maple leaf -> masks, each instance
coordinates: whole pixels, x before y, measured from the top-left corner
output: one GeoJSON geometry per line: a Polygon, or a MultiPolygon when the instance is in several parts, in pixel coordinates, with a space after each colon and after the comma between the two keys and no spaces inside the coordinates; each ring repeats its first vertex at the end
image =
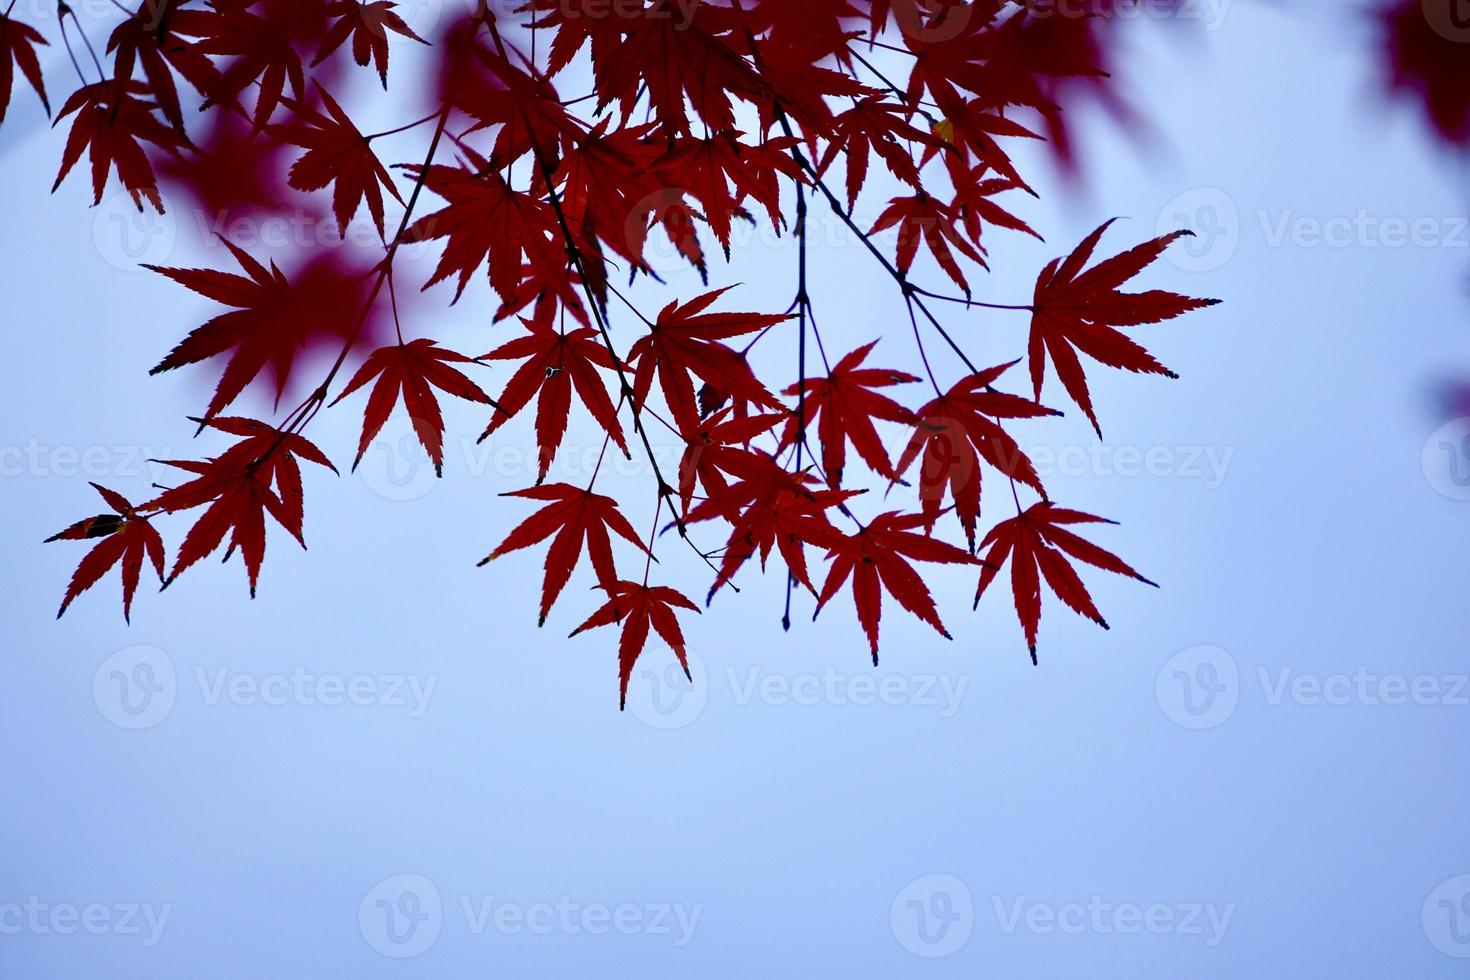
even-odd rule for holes
{"type": "MultiPolygon", "coordinates": [[[[781,113],[790,118],[809,136],[831,134],[835,118],[828,99],[860,99],[879,95],[877,90],[861,82],[846,71],[823,64],[830,55],[846,51],[847,41],[861,37],[856,31],[840,37],[829,37],[824,41],[818,34],[795,34],[780,32],[756,40],[751,54],[767,89],[758,100],[762,131],[769,131],[781,113]]],[[[805,6],[812,6],[812,0],[806,0],[805,6]]]]}
{"type": "Polygon", "coordinates": [[[175,70],[200,94],[217,91],[221,81],[219,72],[196,44],[181,36],[175,29],[180,25],[186,26],[201,13],[178,9],[189,0],[144,0],[136,11],[115,28],[107,43],[107,51],[114,54],[113,76],[117,85],[124,86],[132,79],[135,67],[141,65],[151,94],[170,124],[181,133],[184,129],[183,112],[174,75],[175,70]]]}
{"type": "Polygon", "coordinates": [[[497,404],[499,408],[481,439],[491,435],[528,405],[532,397],[538,397],[536,428],[540,457],[538,482],[544,480],[564,436],[568,422],[573,388],[596,421],[608,432],[626,456],[629,451],[617,413],[598,370],[612,370],[615,364],[595,329],[585,327],[558,333],[553,323],[555,308],[551,303],[541,303],[532,319],[521,318],[530,335],[517,338],[484,355],[480,360],[526,360],[508,382],[497,404]]]}
{"type": "Polygon", "coordinates": [[[386,90],[389,59],[389,36],[390,32],[427,45],[427,41],[415,33],[395,11],[397,4],[383,0],[364,2],[357,0],[335,0],[327,8],[328,16],[337,18],[323,39],[313,64],[317,66],[351,38],[354,61],[365,68],[372,61],[379,73],[382,84],[386,90]]]}
{"type": "MultiPolygon", "coordinates": [[[[994,75],[985,68],[991,56],[990,29],[997,3],[987,12],[982,5],[950,4],[961,11],[958,31],[905,31],[904,43],[915,59],[907,91],[908,104],[919,105],[926,88],[943,115],[939,133],[955,152],[971,155],[1017,185],[1026,185],[996,137],[1037,139],[1037,135],[1001,113],[1002,105],[994,105],[983,98],[967,99],[959,89],[983,96],[995,85],[994,75]]],[[[926,150],[925,162],[938,151],[926,150]]]]}
{"type": "Polygon", "coordinates": [[[979,248],[985,224],[1021,232],[1041,240],[1041,236],[1024,221],[1002,207],[991,199],[997,194],[1012,190],[1023,189],[1009,179],[998,177],[988,177],[989,168],[983,164],[974,168],[967,167],[954,156],[946,156],[946,163],[956,195],[951,208],[970,240],[979,248]]]}
{"type": "Polygon", "coordinates": [[[1130,128],[1138,125],[1138,114],[1118,96],[1109,65],[1109,39],[1116,35],[1108,28],[1113,10],[1098,10],[1099,16],[1081,17],[1012,16],[977,39],[976,82],[985,99],[976,103],[977,107],[1017,106],[1034,111],[1045,122],[1047,145],[1068,176],[1075,174],[1077,164],[1068,117],[1084,97],[1093,97],[1117,120],[1130,128]]]}
{"type": "Polygon", "coordinates": [[[708,219],[685,200],[685,191],[675,188],[665,188],[645,198],[641,212],[646,221],[636,224],[640,211],[633,212],[634,224],[629,227],[630,250],[637,250],[638,262],[644,272],[653,275],[652,270],[642,258],[648,232],[655,226],[662,228],[665,236],[677,253],[699,273],[703,285],[708,286],[709,274],[707,259],[699,239],[698,228],[699,223],[708,224],[708,219]]]}
{"type": "Polygon", "coordinates": [[[277,397],[284,389],[298,352],[312,334],[334,325],[351,337],[366,302],[362,279],[336,267],[309,268],[292,283],[273,261],[268,269],[230,241],[221,239],[247,276],[213,270],[143,266],[231,309],[190,332],[150,373],[157,374],[227,354],[229,358],[204,416],[212,419],[236,399],[268,365],[275,371],[277,397]]]}
{"type": "Polygon", "coordinates": [[[376,378],[367,406],[358,451],[352,467],[354,472],[373,440],[381,430],[401,395],[417,436],[434,464],[436,475],[443,477],[444,421],[433,387],[461,398],[482,404],[494,404],[475,382],[449,365],[472,363],[470,358],[438,346],[430,339],[419,339],[411,342],[382,348],[371,355],[332,404],[338,403],[376,378]]]}
{"type": "Polygon", "coordinates": [[[958,231],[959,218],[952,207],[922,191],[914,195],[894,198],[868,233],[876,234],[898,225],[897,264],[900,275],[907,276],[922,241],[951,279],[969,296],[970,287],[951,249],[951,244],[964,255],[983,267],[988,268],[982,253],[958,231]]]}
{"type": "Polygon", "coordinates": [[[95,203],[100,203],[109,171],[115,167],[120,180],[141,212],[145,198],[162,214],[164,208],[152,167],[140,141],[149,142],[174,153],[185,144],[180,134],[163,124],[152,114],[153,104],[141,98],[147,91],[146,86],[136,82],[120,85],[105,81],[83,86],[70,96],[57,115],[56,123],[75,113],[53,192],[57,189],[86,149],[89,153],[95,203]]]}
{"type": "Polygon", "coordinates": [[[547,553],[539,624],[543,626],[552,606],[568,581],[580,555],[585,551],[593,566],[599,585],[614,597],[618,581],[611,546],[609,529],[647,553],[647,548],[619,509],[616,500],[564,483],[554,483],[501,495],[547,502],[547,506],[517,527],[480,565],[484,566],[505,555],[534,545],[556,534],[547,553]]]}
{"type": "Polygon", "coordinates": [[[788,314],[768,315],[749,313],[705,313],[731,286],[704,294],[682,305],[673,300],[662,310],[646,335],[634,343],[627,356],[628,363],[637,365],[634,383],[635,405],[644,405],[656,371],[675,424],[684,432],[696,432],[700,415],[691,376],[696,375],[728,395],[735,395],[772,410],[783,407],[756,378],[745,358],[719,341],[758,332],[790,319],[788,314]]]}
{"type": "Polygon", "coordinates": [[[651,169],[657,156],[644,138],[653,130],[653,126],[633,127],[607,132],[612,120],[604,118],[588,135],[572,140],[560,162],[555,179],[562,182],[561,201],[569,222],[590,237],[600,232],[615,251],[644,268],[643,248],[651,214],[658,208],[661,188],[651,169]]]}
{"type": "Polygon", "coordinates": [[[484,158],[465,148],[461,149],[471,166],[432,166],[423,174],[424,186],[446,200],[448,206],[413,223],[402,238],[406,244],[448,238],[440,263],[425,289],[458,273],[456,301],[479,266],[486,264],[491,287],[504,299],[514,294],[520,285],[523,262],[528,261],[551,278],[551,282],[569,307],[580,303],[572,289],[561,235],[553,209],[535,196],[514,191],[484,158]]]}
{"type": "Polygon", "coordinates": [[[704,139],[688,137],[675,140],[659,163],[659,169],[668,183],[686,190],[702,204],[707,221],[728,256],[730,252],[732,221],[747,198],[753,199],[766,209],[773,226],[779,229],[785,227],[780,208],[780,175],[805,182],[805,174],[787,152],[799,142],[793,137],[779,137],[758,145],[742,143],[736,130],[724,130],[704,139]]]}
{"type": "Polygon", "coordinates": [[[862,491],[824,489],[810,490],[793,480],[791,486],[781,486],[753,501],[732,522],[732,529],[716,578],[708,593],[707,602],[754,556],[759,555],[763,570],[773,548],[778,550],[792,578],[815,596],[817,591],[811,580],[804,548],[808,545],[831,551],[841,547],[844,536],[831,522],[827,511],[842,508],[848,500],[860,495],[862,491]]]}
{"type": "Polygon", "coordinates": [[[981,504],[981,459],[1011,478],[1047,496],[1034,465],[1015,440],[1000,426],[999,419],[1021,419],[1061,415],[1033,401],[994,390],[991,385],[1018,362],[1013,361],[962,378],[949,391],[918,409],[916,427],[894,470],[900,478],[923,453],[920,475],[920,497],[931,528],[938,517],[946,490],[950,493],[973,552],[975,546],[976,526],[981,504]]]}
{"type": "Polygon", "coordinates": [[[38,95],[49,116],[50,108],[35,46],[47,46],[48,42],[36,29],[6,14],[0,14],[0,123],[4,122],[12,92],[14,70],[17,66],[38,95]]]}
{"type": "Polygon", "coordinates": [[[927,520],[923,514],[909,515],[888,511],[855,533],[845,536],[829,557],[832,565],[821,591],[814,619],[850,578],[853,582],[852,592],[860,624],[868,638],[875,666],[878,661],[882,593],[885,589],[903,608],[930,625],[945,638],[952,639],[941,620],[929,589],[910,562],[915,561],[949,564],[972,565],[977,563],[974,557],[960,549],[915,532],[927,520]]]}
{"type": "Polygon", "coordinates": [[[1033,664],[1037,662],[1037,635],[1041,614],[1041,579],[1069,607],[1108,630],[1108,626],[1067,557],[1158,587],[1117,557],[1066,529],[1066,525],[1115,522],[1073,510],[1059,508],[1049,502],[1039,503],[1012,519],[997,525],[987,534],[981,546],[990,549],[985,557],[975,600],[976,606],[1007,560],[1011,560],[1012,584],[1016,611],[1025,633],[1033,664]]]}
{"type": "Polygon", "coordinates": [[[919,171],[911,153],[900,144],[900,139],[921,146],[935,146],[939,140],[908,122],[905,107],[878,96],[869,96],[835,118],[829,142],[818,164],[818,176],[824,175],[839,155],[845,153],[847,161],[846,181],[849,211],[853,207],[867,177],[871,153],[877,152],[894,176],[918,190],[922,187],[919,171]]]}
{"type": "Polygon", "coordinates": [[[164,464],[195,474],[194,479],[166,491],[146,506],[172,513],[207,507],[184,539],[165,585],[171,584],[181,573],[216,550],[229,534],[229,555],[239,550],[248,573],[250,593],[254,598],[266,547],[266,513],[305,547],[303,531],[304,505],[302,476],[297,457],[338,472],[318,447],[298,434],[283,431],[258,420],[234,417],[198,420],[203,426],[235,436],[241,440],[219,456],[203,461],[168,460],[164,464]]]}
{"type": "MultiPolygon", "coordinates": [[[[213,3],[211,11],[197,13],[186,28],[190,36],[199,36],[198,47],[201,53],[228,60],[210,103],[232,99],[253,85],[259,85],[252,120],[256,130],[263,129],[281,103],[288,81],[294,98],[300,101],[306,89],[305,70],[292,34],[293,18],[309,11],[295,10],[296,4],[213,3]]],[[[313,4],[300,4],[301,8],[311,8],[313,4]]]]}
{"type": "Polygon", "coordinates": [[[811,62],[820,62],[844,49],[850,40],[863,35],[850,29],[852,19],[867,16],[868,0],[808,0],[798,5],[782,0],[742,0],[742,5],[751,9],[749,25],[751,34],[759,36],[769,33],[770,38],[779,44],[802,47],[811,62]]]}
{"type": "Polygon", "coordinates": [[[669,131],[679,136],[691,132],[688,106],[715,132],[732,129],[736,123],[731,95],[755,101],[766,88],[758,73],[726,41],[739,19],[738,12],[705,3],[695,5],[689,17],[675,0],[651,0],[633,17],[617,16],[616,32],[607,34],[593,48],[594,75],[601,110],[618,100],[625,120],[631,115],[642,96],[647,98],[652,115],[669,131]]]}
{"type": "MultiPolygon", "coordinates": [[[[1003,115],[988,109],[986,103],[980,100],[965,101],[950,91],[950,96],[939,98],[939,104],[947,115],[935,128],[935,134],[946,144],[945,151],[957,154],[967,162],[972,158],[985,167],[998,173],[1017,187],[1029,189],[1008,155],[993,137],[1000,136],[1038,140],[1036,134],[1003,115]]],[[[932,146],[926,148],[920,161],[927,163],[939,150],[932,146]]]]}
{"type": "Polygon", "coordinates": [[[103,539],[82,559],[71,580],[57,615],[58,620],[78,596],[93,586],[110,568],[120,563],[125,621],[130,621],[130,611],[145,557],[154,567],[161,581],[164,574],[165,551],[162,539],[146,517],[141,515],[124,496],[93,482],[93,487],[116,513],[97,516],[74,524],[46,541],[103,539]]]}
{"type": "Polygon", "coordinates": [[[1177,377],[1137,343],[1115,328],[1163,322],[1188,312],[1219,304],[1219,300],[1193,298],[1159,289],[1133,294],[1118,289],[1159,257],[1169,245],[1194,233],[1185,230],[1157,238],[1083,270],[1104,232],[1112,225],[1111,219],[1088,236],[1066,259],[1055,259],[1042,270],[1036,285],[1029,346],[1029,365],[1037,400],[1041,395],[1048,354],[1066,391],[1088,417],[1100,437],[1102,433],[1091,400],[1084,371],[1077,354],[1081,352],[1104,365],[1135,372],[1177,377]]]}
{"type": "Polygon", "coordinates": [[[365,198],[380,239],[384,233],[384,202],[381,189],[385,189],[402,205],[402,199],[387,170],[372,150],[369,137],[363,135],[337,102],[325,89],[318,87],[328,114],[292,100],[284,100],[285,105],[306,122],[272,127],[275,135],[308,151],[292,166],[288,179],[291,187],[311,193],[333,184],[333,210],[340,232],[345,235],[348,224],[365,198]]]}
{"type": "Polygon", "coordinates": [[[840,487],[845,466],[846,447],[849,442],[872,470],[891,480],[896,478],[892,463],[872,422],[877,419],[913,425],[917,420],[911,411],[873,389],[920,382],[920,377],[889,369],[860,367],[878,342],[874,341],[851,352],[838,361],[827,378],[810,378],[785,390],[787,396],[802,395],[802,418],[789,421],[782,439],[782,449],[794,443],[799,430],[805,434],[815,428],[823,448],[823,471],[832,488],[840,487]]]}
{"type": "Polygon", "coordinates": [[[1447,24],[1457,24],[1458,7],[1448,4],[1433,9],[1419,0],[1397,0],[1382,5],[1378,13],[1384,34],[1383,43],[1387,72],[1386,84],[1391,94],[1409,96],[1416,100],[1438,137],[1450,146],[1462,149],[1470,144],[1470,80],[1465,76],[1463,40],[1458,30],[1445,30],[1447,24]]]}
{"type": "MultiPolygon", "coordinates": [[[[748,472],[753,455],[748,447],[753,439],[771,430],[785,419],[785,414],[771,414],[731,418],[732,409],[724,409],[706,418],[697,431],[688,436],[679,469],[678,487],[683,512],[688,513],[697,483],[705,488],[707,500],[723,501],[729,498],[729,486],[724,474],[748,472]]],[[[738,517],[739,509],[730,510],[731,517],[738,517]]]]}
{"type": "Polygon", "coordinates": [[[674,652],[687,677],[691,680],[684,640],[674,609],[679,608],[699,613],[698,607],[679,592],[671,588],[621,581],[611,587],[612,598],[570,634],[572,638],[585,631],[621,622],[622,632],[619,647],[620,710],[626,707],[627,689],[632,672],[645,647],[651,628],[659,634],[674,652]]]}
{"type": "Polygon", "coordinates": [[[536,153],[536,176],[541,177],[541,164],[554,168],[558,149],[563,142],[573,141],[584,135],[585,130],[567,110],[553,84],[543,76],[523,70],[510,61],[508,54],[476,44],[470,50],[469,70],[460,71],[457,81],[446,93],[452,103],[476,120],[479,128],[494,127],[498,132],[489,158],[496,167],[506,166],[528,153],[536,153]]]}

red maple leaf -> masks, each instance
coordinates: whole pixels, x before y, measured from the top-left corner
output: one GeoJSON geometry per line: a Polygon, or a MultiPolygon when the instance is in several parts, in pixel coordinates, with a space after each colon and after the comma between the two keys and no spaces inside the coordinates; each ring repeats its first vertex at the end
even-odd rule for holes
{"type": "Polygon", "coordinates": [[[145,516],[141,516],[125,497],[96,483],[91,484],[115,512],[83,520],[47,539],[47,543],[63,540],[103,539],[83,559],[74,573],[57,614],[59,620],[74,599],[91,587],[113,566],[121,563],[121,577],[125,620],[130,621],[130,611],[145,557],[154,567],[161,581],[164,574],[165,551],[162,538],[145,516]]]}
{"type": "Polygon", "coordinates": [[[785,225],[780,206],[779,177],[783,175],[794,180],[805,180],[802,170],[788,152],[798,142],[795,138],[779,137],[762,144],[741,143],[738,132],[732,129],[717,132],[705,139],[686,137],[673,141],[658,165],[667,183],[688,191],[704,207],[704,215],[728,257],[730,253],[732,222],[746,199],[752,199],[765,208],[773,226],[779,229],[785,225]]]}
{"type": "Polygon", "coordinates": [[[481,357],[480,360],[526,360],[507,383],[497,404],[498,410],[481,439],[488,437],[523,410],[534,396],[538,399],[536,426],[540,459],[538,481],[544,480],[567,429],[573,389],[593,416],[627,456],[628,448],[622,428],[599,371],[614,369],[613,361],[596,330],[584,327],[561,333],[554,327],[555,306],[550,303],[540,303],[533,318],[520,318],[531,333],[510,341],[481,357]]]}
{"type": "Polygon", "coordinates": [[[198,420],[203,425],[242,440],[217,457],[202,461],[163,461],[168,465],[195,474],[195,478],[160,495],[146,506],[172,513],[207,507],[184,539],[166,584],[171,584],[181,573],[216,550],[229,534],[229,554],[239,551],[247,569],[251,596],[255,595],[266,546],[266,513],[305,547],[303,528],[304,506],[302,475],[297,457],[338,472],[318,447],[298,434],[285,432],[259,420],[231,417],[198,420]]]}
{"type": "Polygon", "coordinates": [[[555,534],[547,555],[539,624],[543,626],[552,606],[565,586],[584,551],[592,563],[599,585],[611,595],[615,595],[618,581],[611,546],[609,529],[646,552],[646,547],[631,525],[621,513],[615,500],[566,483],[555,483],[501,495],[548,502],[546,506],[516,528],[480,565],[485,565],[509,553],[532,546],[555,534]]]}
{"type": "Polygon", "coordinates": [[[402,199],[387,170],[372,150],[370,138],[363,135],[341,107],[326,90],[317,86],[328,113],[288,99],[285,104],[302,122],[272,127],[273,133],[285,141],[308,151],[291,167],[288,180],[291,187],[309,193],[333,185],[333,210],[340,232],[345,236],[348,224],[365,198],[379,236],[384,234],[384,202],[381,189],[385,189],[402,205],[402,199]]]}
{"type": "Polygon", "coordinates": [[[860,495],[863,491],[806,488],[792,479],[789,486],[770,486],[772,491],[749,503],[732,523],[732,530],[714,583],[709,590],[708,601],[754,556],[759,555],[763,570],[773,548],[778,550],[792,578],[815,596],[816,589],[811,580],[805,553],[805,545],[832,551],[842,547],[844,538],[828,516],[828,511],[843,508],[848,500],[860,495]]]}
{"type": "Polygon", "coordinates": [[[1078,351],[1106,365],[1135,372],[1177,377],[1137,343],[1115,328],[1163,322],[1188,312],[1219,304],[1219,300],[1193,298],[1159,289],[1131,295],[1118,289],[1157,259],[1171,243],[1194,234],[1183,230],[1153,240],[1083,270],[1103,234],[1113,222],[1109,220],[1087,237],[1066,259],[1055,259],[1043,269],[1036,286],[1029,347],[1029,363],[1036,399],[1040,399],[1048,353],[1065,388],[1101,435],[1078,351]]]}
{"type": "Polygon", "coordinates": [[[382,348],[372,354],[333,403],[337,403],[376,378],[365,412],[363,428],[353,469],[357,468],[372,441],[382,429],[401,394],[416,434],[434,464],[437,475],[442,476],[444,451],[444,419],[433,389],[438,388],[460,398],[486,405],[494,404],[475,382],[449,365],[472,363],[470,358],[438,346],[430,339],[419,339],[411,342],[382,348]]]}
{"type": "Polygon", "coordinates": [[[1043,578],[1057,597],[1072,609],[1108,630],[1108,626],[1067,557],[1158,587],[1117,557],[1066,529],[1066,525],[1093,523],[1115,523],[1095,516],[1041,502],[1013,519],[1000,523],[988,533],[980,546],[988,548],[975,599],[976,606],[1007,560],[1011,560],[1012,584],[1016,611],[1025,633],[1033,663],[1037,663],[1036,644],[1041,612],[1040,584],[1043,578]]]}
{"type": "Polygon", "coordinates": [[[472,56],[458,73],[454,84],[446,87],[446,97],[457,107],[475,119],[481,128],[493,128],[497,134],[488,159],[498,167],[506,166],[529,153],[535,154],[536,176],[541,177],[542,164],[554,170],[559,146],[584,136],[586,129],[567,110],[554,86],[545,76],[523,70],[510,60],[509,50],[491,49],[475,43],[467,52],[472,56]]]}
{"type": "Polygon", "coordinates": [[[179,9],[187,0],[143,0],[136,11],[115,28],[107,43],[107,50],[114,55],[113,77],[117,86],[125,86],[132,78],[136,67],[141,65],[151,94],[168,121],[181,133],[184,129],[184,116],[174,75],[175,70],[200,94],[216,92],[222,80],[218,71],[197,45],[176,31],[180,25],[186,27],[203,13],[179,9]]]}
{"type": "Polygon", "coordinates": [[[898,225],[897,264],[900,274],[906,276],[911,268],[921,242],[925,244],[936,260],[953,281],[969,295],[970,287],[951,249],[951,245],[965,256],[983,267],[987,267],[983,254],[959,232],[960,218],[952,207],[922,191],[914,195],[894,198],[868,233],[877,234],[898,225]]]}
{"type": "Polygon", "coordinates": [[[306,89],[305,69],[293,35],[298,28],[305,26],[298,18],[305,19],[321,11],[321,5],[310,3],[247,3],[232,0],[226,3],[214,2],[211,10],[195,12],[186,27],[181,25],[178,30],[200,38],[197,46],[202,53],[227,60],[212,99],[213,103],[232,100],[252,86],[258,87],[252,119],[255,129],[263,129],[281,103],[288,81],[294,99],[302,100],[306,89]]]}
{"type": "Polygon", "coordinates": [[[704,294],[686,303],[670,302],[660,313],[646,334],[632,345],[626,360],[637,367],[634,384],[635,403],[641,408],[651,388],[655,371],[676,425],[684,432],[696,432],[700,415],[691,376],[697,376],[724,393],[776,410],[783,407],[756,378],[746,359],[720,341],[759,332],[791,318],[786,314],[770,315],[751,313],[707,313],[708,308],[732,286],[704,294]]]}
{"type": "Polygon", "coordinates": [[[841,153],[846,155],[848,205],[851,210],[866,180],[871,152],[877,152],[894,176],[918,190],[923,186],[912,151],[901,146],[900,140],[921,146],[938,146],[941,141],[908,122],[906,107],[875,95],[857,102],[853,107],[835,118],[831,138],[818,166],[818,174],[823,175],[841,153]]]}
{"type": "Polygon", "coordinates": [[[120,85],[104,81],[80,87],[67,99],[57,116],[56,123],[75,113],[53,192],[61,183],[86,150],[89,154],[95,203],[100,203],[109,171],[115,168],[119,178],[141,212],[145,198],[162,214],[164,208],[152,167],[141,143],[148,142],[174,153],[185,144],[178,132],[163,124],[152,114],[153,104],[142,98],[149,89],[138,81],[120,85]]]}
{"type": "Polygon", "coordinates": [[[770,457],[753,453],[748,446],[753,439],[770,431],[785,419],[785,414],[769,414],[731,418],[733,409],[724,409],[705,419],[696,431],[687,437],[685,450],[680,463],[678,485],[682,511],[688,513],[697,484],[702,485],[708,500],[731,504],[730,516],[738,516],[739,510],[730,499],[730,492],[726,474],[744,474],[749,472],[752,461],[770,457]]]}
{"type": "Polygon", "coordinates": [[[671,588],[621,581],[611,587],[612,598],[569,635],[573,637],[585,631],[621,622],[622,632],[619,647],[620,710],[626,707],[627,690],[632,671],[644,649],[651,628],[659,634],[674,652],[687,677],[691,680],[684,640],[674,609],[679,608],[699,612],[698,607],[682,594],[671,588]]]}
{"type": "Polygon", "coordinates": [[[335,333],[352,337],[365,312],[366,291],[362,279],[334,266],[309,267],[293,282],[272,262],[268,269],[230,241],[220,239],[248,275],[244,276],[207,269],[186,269],[144,266],[232,309],[196,328],[150,371],[157,374],[227,354],[229,358],[204,417],[213,418],[236,399],[267,366],[274,370],[277,398],[283,392],[297,355],[309,339],[322,333],[335,333]]]}
{"type": "Polygon", "coordinates": [[[651,217],[660,203],[660,185],[650,170],[658,155],[645,140],[653,126],[630,127],[607,132],[612,120],[603,119],[591,132],[570,142],[561,159],[555,179],[562,182],[561,202],[570,223],[588,237],[600,233],[612,249],[643,267],[643,247],[651,217]]]}
{"type": "Polygon", "coordinates": [[[982,490],[981,459],[1012,479],[1030,486],[1045,498],[1045,491],[1034,466],[1017,442],[1000,426],[999,419],[1020,419],[1061,415],[1033,401],[994,390],[991,386],[1015,361],[962,378],[948,392],[924,405],[917,413],[916,429],[894,468],[900,478],[923,453],[920,475],[920,496],[930,527],[939,515],[946,490],[950,493],[973,552],[982,490]]]}
{"type": "MultiPolygon", "coordinates": [[[[811,432],[814,425],[823,449],[822,463],[824,474],[832,488],[841,487],[846,457],[846,447],[849,442],[872,470],[891,480],[896,478],[892,464],[873,423],[877,419],[912,425],[916,422],[913,412],[873,389],[920,382],[920,377],[889,369],[860,367],[878,342],[874,341],[847,354],[832,369],[827,378],[810,378],[785,390],[788,396],[804,395],[801,401],[801,430],[811,432]]],[[[782,438],[783,449],[797,440],[798,419],[793,418],[788,424],[782,438]]]]}
{"type": "Polygon", "coordinates": [[[429,43],[414,32],[395,11],[397,4],[383,0],[364,2],[357,0],[335,0],[327,8],[328,15],[337,18],[323,39],[313,64],[319,65],[350,38],[352,43],[352,54],[357,64],[366,67],[372,61],[380,75],[382,85],[386,90],[389,59],[389,32],[425,44],[429,43]]]}
{"type": "Polygon", "coordinates": [[[468,166],[432,166],[423,174],[424,186],[446,200],[448,206],[415,222],[403,235],[405,244],[448,238],[439,266],[424,288],[426,289],[458,272],[455,299],[459,298],[477,268],[486,264],[491,287],[504,299],[516,293],[521,281],[523,263],[528,261],[549,278],[564,302],[573,308],[580,303],[572,289],[562,237],[553,209],[538,197],[513,190],[486,159],[461,146],[468,166]]]}
{"type": "Polygon", "coordinates": [[[49,45],[42,35],[34,28],[5,14],[0,14],[0,124],[4,121],[12,93],[14,68],[18,67],[36,92],[49,115],[50,109],[35,45],[49,45]]]}
{"type": "Polygon", "coordinates": [[[924,514],[902,515],[888,511],[855,533],[844,537],[839,545],[832,549],[832,565],[820,594],[814,619],[849,579],[853,580],[852,592],[859,620],[869,640],[874,664],[878,662],[882,594],[885,589],[904,608],[931,626],[947,639],[951,638],[941,620],[929,589],[912,565],[912,561],[969,565],[977,564],[974,557],[962,550],[914,531],[927,523],[924,514]]]}
{"type": "Polygon", "coordinates": [[[568,19],[611,21],[612,29],[593,41],[594,76],[601,108],[617,100],[626,121],[642,96],[647,98],[653,116],[670,132],[680,135],[690,133],[689,106],[715,132],[732,129],[736,123],[731,95],[754,100],[764,91],[764,83],[753,67],[726,42],[740,18],[736,11],[707,3],[694,5],[690,18],[675,0],[651,0],[631,18],[619,12],[612,17],[580,11],[565,13],[568,19]]]}

